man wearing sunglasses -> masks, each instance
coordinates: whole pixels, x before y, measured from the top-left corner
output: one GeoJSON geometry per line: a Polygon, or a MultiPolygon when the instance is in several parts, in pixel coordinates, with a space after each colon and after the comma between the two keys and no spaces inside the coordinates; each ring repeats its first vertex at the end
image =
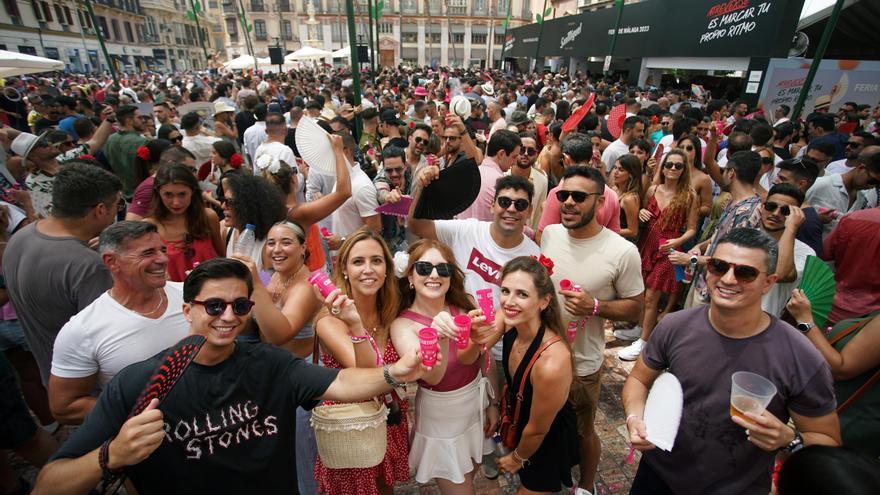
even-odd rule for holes
{"type": "Polygon", "coordinates": [[[190,324],[190,333],[207,338],[201,350],[160,405],[155,399],[140,415],[127,418],[136,400],[161,359],[161,354],[126,368],[109,382],[86,421],[67,441],[41,473],[34,493],[87,492],[110,470],[123,469],[140,493],[298,493],[295,452],[295,412],[298,405],[313,406],[317,400],[356,402],[388,392],[394,386],[419,379],[427,370],[415,350],[386,367],[334,369],[314,366],[283,349],[260,343],[252,344],[235,340],[251,318],[253,281],[247,266],[235,260],[216,258],[199,265],[188,275],[183,287],[183,315],[190,324]]]}
{"type": "Polygon", "coordinates": [[[829,163],[825,170],[826,174],[841,174],[849,171],[858,166],[858,157],[862,150],[867,146],[874,146],[876,139],[871,133],[857,131],[850,135],[846,143],[845,148],[846,158],[829,163]]]}
{"type": "Polygon", "coordinates": [[[411,172],[415,172],[418,168],[427,164],[425,152],[431,138],[432,130],[430,126],[422,122],[414,124],[409,130],[408,145],[406,149],[406,163],[411,172]]]}
{"type": "Polygon", "coordinates": [[[629,440],[643,455],[630,493],[635,495],[677,493],[719,493],[764,495],[770,490],[773,461],[780,451],[791,453],[810,445],[840,446],[840,432],[830,369],[824,358],[798,330],[762,310],[762,299],[777,280],[777,245],[770,235],[754,228],[735,228],[722,238],[707,265],[711,302],[709,306],[671,313],[658,324],[625,383],[621,397],[627,417],[629,440]],[[674,449],[669,452],[657,450],[646,438],[644,415],[648,391],[664,370],[671,370],[682,385],[684,407],[674,449]],[[757,374],[773,383],[778,391],[761,414],[742,413],[747,419],[731,416],[731,375],[739,370],[757,374]],[[787,426],[790,417],[795,428],[787,426]]]}
{"type": "Polygon", "coordinates": [[[877,154],[880,147],[872,146],[863,149],[858,158],[859,164],[851,170],[842,174],[827,175],[817,178],[806,194],[806,201],[811,205],[819,209],[835,210],[839,215],[825,223],[824,230],[826,236],[830,234],[839,221],[839,216],[851,211],[861,191],[880,186],[880,167],[877,163],[877,154]]]}
{"type": "Polygon", "coordinates": [[[548,182],[547,175],[542,171],[534,166],[538,155],[537,140],[535,134],[528,132],[518,133],[522,143],[522,149],[514,166],[504,174],[507,175],[516,175],[524,178],[530,181],[534,187],[532,214],[527,224],[533,230],[537,228],[543,211],[543,206],[548,194],[548,182]]]}
{"type": "Polygon", "coordinates": [[[504,129],[495,132],[489,141],[486,150],[486,155],[479,167],[481,182],[480,192],[475,200],[468,209],[456,216],[459,220],[472,218],[482,221],[491,221],[494,217],[492,210],[496,197],[495,184],[517,161],[521,151],[522,143],[517,133],[504,129]]]}
{"type": "Polygon", "coordinates": [[[641,260],[636,246],[598,223],[597,213],[605,200],[604,195],[605,183],[600,171],[590,167],[575,166],[565,169],[561,183],[555,194],[561,205],[561,224],[550,225],[544,231],[541,241],[541,254],[553,260],[555,268],[552,277],[555,285],[565,278],[581,287],[580,292],[559,290],[559,300],[566,322],[577,322],[579,329],[572,347],[576,372],[569,399],[576,410],[581,453],[579,493],[592,489],[602,448],[594,427],[601,383],[603,352],[605,347],[604,320],[630,321],[638,318],[644,306],[644,286],[641,270],[641,260]]]}
{"type": "Polygon", "coordinates": [[[93,394],[96,387],[103,389],[116,374],[128,365],[144,360],[175,344],[187,335],[189,326],[182,314],[182,284],[166,281],[167,255],[155,225],[138,221],[121,221],[103,230],[100,237],[99,252],[113,279],[113,287],[71,318],[60,331],[55,341],[51,374],[48,385],[49,403],[54,417],[64,424],[80,424],[94,406],[96,398],[93,394]]]}

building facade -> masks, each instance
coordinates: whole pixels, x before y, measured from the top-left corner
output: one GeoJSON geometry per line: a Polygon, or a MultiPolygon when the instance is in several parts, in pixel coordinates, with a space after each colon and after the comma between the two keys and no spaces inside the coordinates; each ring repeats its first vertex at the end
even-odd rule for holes
{"type": "MultiPolygon", "coordinates": [[[[488,61],[497,66],[501,57],[504,35],[503,22],[510,11],[510,28],[529,23],[533,16],[531,0],[386,0],[378,25],[379,35],[378,61],[381,66],[393,66],[398,64],[454,66],[486,66],[488,61]]],[[[228,60],[248,53],[240,16],[242,9],[253,28],[249,33],[255,57],[267,57],[269,46],[281,46],[287,54],[308,44],[331,52],[349,46],[345,0],[222,0],[225,40],[228,60]]],[[[355,0],[356,25],[359,44],[367,44],[369,33],[366,0],[355,0]]]]}
{"type": "MultiPolygon", "coordinates": [[[[0,49],[51,58],[64,62],[66,70],[78,72],[97,72],[108,70],[96,34],[100,29],[112,62],[120,72],[134,72],[148,70],[185,70],[208,67],[199,44],[194,22],[187,18],[183,0],[96,0],[92,2],[96,23],[88,14],[84,3],[78,0],[3,0],[3,8],[0,12],[0,49]],[[171,30],[165,38],[158,36],[159,25],[170,26],[171,30]]],[[[198,19],[208,31],[216,30],[219,24],[210,22],[206,14],[198,19]]],[[[220,42],[209,49],[209,54],[223,48],[220,42]]],[[[205,42],[220,40],[209,35],[205,42]]]]}
{"type": "Polygon", "coordinates": [[[207,68],[206,57],[211,58],[215,53],[223,51],[222,37],[217,37],[217,30],[221,28],[219,13],[219,6],[216,0],[209,1],[207,5],[191,0],[138,0],[144,12],[144,25],[145,43],[157,68],[164,71],[180,71],[207,68]],[[189,14],[197,5],[200,12],[196,21],[196,17],[189,14]],[[199,38],[203,38],[205,48],[203,51],[199,38]]]}

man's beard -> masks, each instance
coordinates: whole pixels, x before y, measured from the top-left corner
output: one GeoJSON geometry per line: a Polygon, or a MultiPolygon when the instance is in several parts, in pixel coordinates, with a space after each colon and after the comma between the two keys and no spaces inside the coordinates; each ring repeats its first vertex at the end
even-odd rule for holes
{"type": "Polygon", "coordinates": [[[594,205],[591,209],[586,212],[582,214],[580,221],[575,224],[571,225],[567,225],[563,223],[564,227],[569,230],[575,230],[585,226],[591,222],[595,216],[596,206],[594,205]]]}
{"type": "Polygon", "coordinates": [[[533,163],[529,162],[523,163],[518,160],[516,162],[516,166],[521,169],[525,170],[530,169],[533,165],[533,163]]]}

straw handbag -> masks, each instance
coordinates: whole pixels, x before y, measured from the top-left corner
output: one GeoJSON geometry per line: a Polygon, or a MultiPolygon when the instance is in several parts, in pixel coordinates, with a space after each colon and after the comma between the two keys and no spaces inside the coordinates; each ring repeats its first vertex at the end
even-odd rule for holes
{"type": "MultiPolygon", "coordinates": [[[[387,424],[388,410],[385,405],[376,398],[371,401],[365,402],[317,406],[312,410],[310,422],[315,432],[317,447],[322,463],[330,469],[354,468],[368,468],[380,464],[385,456],[387,445],[387,424]]],[[[313,352],[313,363],[317,363],[319,352],[319,342],[316,334],[313,352]]]]}
{"type": "Polygon", "coordinates": [[[322,462],[325,466],[332,469],[351,468],[368,468],[380,464],[385,456],[387,445],[387,422],[388,411],[385,405],[374,399],[369,402],[319,406],[312,409],[311,424],[315,431],[318,452],[322,462]]]}

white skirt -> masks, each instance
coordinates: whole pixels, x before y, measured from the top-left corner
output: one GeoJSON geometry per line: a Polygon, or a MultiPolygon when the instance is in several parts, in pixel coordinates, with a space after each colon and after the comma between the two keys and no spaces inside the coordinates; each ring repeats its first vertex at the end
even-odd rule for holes
{"type": "Polygon", "coordinates": [[[466,475],[481,461],[483,455],[493,452],[492,440],[485,438],[483,430],[485,409],[489,403],[490,387],[486,378],[479,375],[472,382],[457,390],[440,392],[419,388],[416,398],[416,420],[410,447],[409,464],[415,471],[415,480],[420,483],[426,483],[435,478],[445,479],[457,483],[463,483],[466,475]]]}

